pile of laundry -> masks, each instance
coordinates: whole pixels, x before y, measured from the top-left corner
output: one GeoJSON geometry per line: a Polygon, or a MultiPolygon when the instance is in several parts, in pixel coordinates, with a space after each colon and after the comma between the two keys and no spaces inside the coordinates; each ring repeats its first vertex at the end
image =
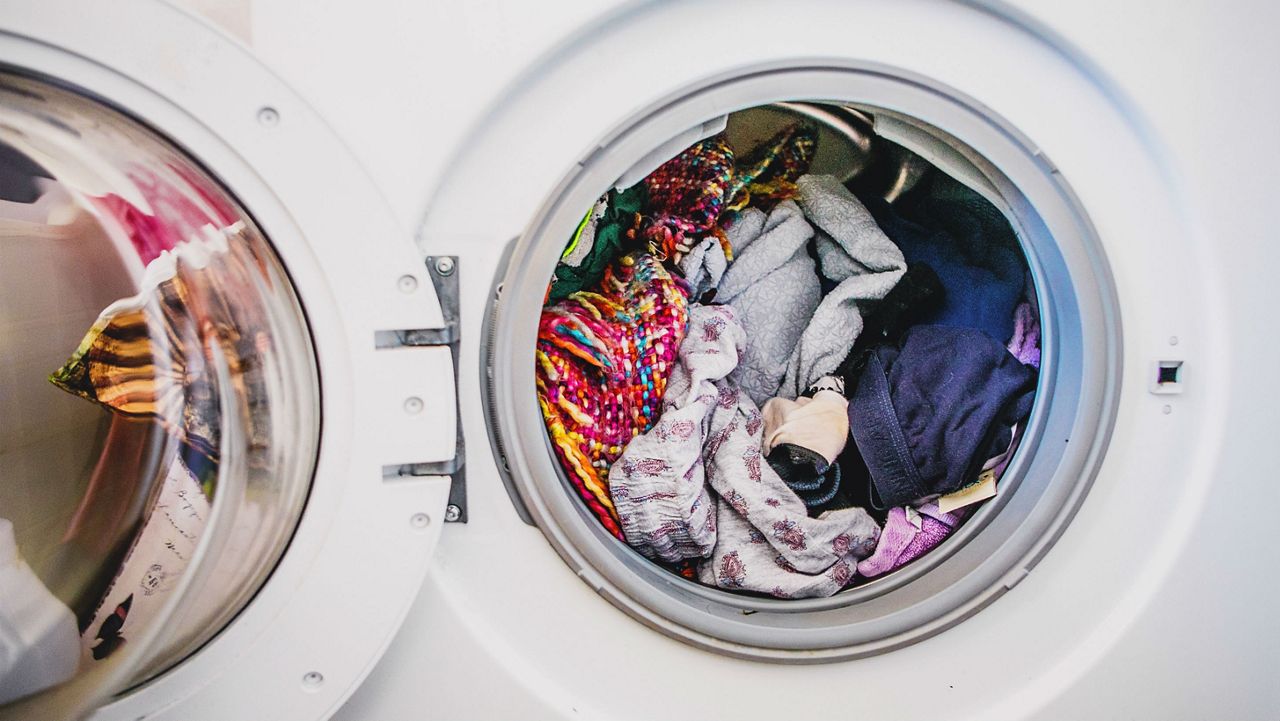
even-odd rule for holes
{"type": "Polygon", "coordinates": [[[876,197],[859,198],[833,177],[807,174],[816,146],[816,129],[798,123],[740,157],[721,135],[700,141],[631,187],[606,193],[590,210],[568,244],[549,287],[536,347],[538,397],[556,454],[570,483],[605,529],[650,559],[710,586],[783,598],[821,597],[900,567],[936,547],[983,501],[992,497],[1032,406],[1039,364],[1039,323],[1025,260],[1007,221],[987,200],[937,170],[892,205],[876,197]]]}

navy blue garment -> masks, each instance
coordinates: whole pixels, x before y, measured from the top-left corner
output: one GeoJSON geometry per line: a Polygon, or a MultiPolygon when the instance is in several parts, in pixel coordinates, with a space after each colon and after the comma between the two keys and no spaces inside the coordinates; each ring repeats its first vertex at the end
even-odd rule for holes
{"type": "Polygon", "coordinates": [[[904,275],[882,300],[873,305],[850,351],[834,373],[843,379],[845,388],[854,388],[867,354],[875,346],[887,343],[897,344],[904,333],[911,327],[925,323],[925,319],[938,313],[945,297],[945,292],[935,272],[927,264],[908,265],[904,275]]]}
{"type": "Polygon", "coordinates": [[[923,320],[930,324],[979,329],[1004,344],[1012,337],[1014,311],[1023,294],[1026,263],[1006,219],[994,206],[971,190],[948,178],[934,181],[894,206],[877,197],[860,198],[884,232],[902,251],[909,265],[926,264],[936,273],[945,292],[940,308],[923,320]]]}
{"type": "Polygon", "coordinates": [[[792,444],[779,444],[765,459],[788,487],[795,492],[805,505],[811,517],[817,517],[816,509],[822,509],[836,498],[841,486],[841,470],[839,464],[830,464],[820,455],[808,449],[792,444]]]}
{"type": "Polygon", "coordinates": [[[870,473],[870,499],[875,508],[891,508],[934,494],[950,493],[975,481],[985,461],[1009,446],[1012,426],[1025,419],[1031,409],[1036,383],[1035,370],[1025,366],[987,333],[971,329],[931,325],[914,327],[904,335],[900,346],[884,344],[871,351],[849,402],[850,433],[870,473]]]}
{"type": "MultiPolygon", "coordinates": [[[[850,352],[834,374],[843,377],[845,389],[855,389],[866,359],[874,347],[887,343],[896,345],[908,330],[940,307],[944,293],[936,274],[925,263],[908,266],[907,271],[886,297],[872,306],[863,327],[850,352]]],[[[822,486],[823,494],[808,495],[797,491],[812,517],[819,517],[824,511],[855,507],[863,508],[879,523],[884,524],[884,512],[874,508],[870,499],[868,470],[855,444],[849,442],[835,463],[835,480],[828,486],[822,486]]],[[[795,490],[788,476],[775,462],[776,448],[768,459],[780,476],[795,490]]],[[[810,469],[805,477],[815,474],[810,469]]]]}
{"type": "Polygon", "coordinates": [[[41,178],[52,179],[51,174],[28,156],[7,143],[0,142],[0,200],[28,204],[34,202],[43,194],[36,181],[41,178]]]}

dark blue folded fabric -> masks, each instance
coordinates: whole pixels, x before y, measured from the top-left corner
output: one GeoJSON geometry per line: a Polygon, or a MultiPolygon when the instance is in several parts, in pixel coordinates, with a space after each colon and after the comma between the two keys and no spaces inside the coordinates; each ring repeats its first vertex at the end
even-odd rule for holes
{"type": "Polygon", "coordinates": [[[881,509],[901,505],[929,495],[950,493],[974,481],[986,459],[1009,446],[1012,426],[1026,418],[1033,402],[1036,377],[1034,370],[1023,365],[989,334],[972,329],[931,325],[914,327],[904,335],[900,345],[883,344],[872,350],[849,402],[851,434],[869,472],[871,505],[881,509]]]}
{"type": "Polygon", "coordinates": [[[798,495],[813,518],[817,516],[813,509],[822,508],[835,499],[840,489],[841,473],[839,464],[830,464],[820,455],[806,448],[790,444],[780,444],[765,459],[788,487],[798,495]]]}
{"type": "Polygon", "coordinates": [[[915,264],[908,267],[906,272],[885,298],[874,306],[865,319],[863,328],[846,357],[834,373],[843,379],[846,388],[855,387],[867,354],[873,347],[887,343],[897,344],[908,329],[916,325],[925,324],[923,319],[937,314],[944,300],[944,291],[935,272],[927,264],[915,264]]]}
{"type": "Polygon", "coordinates": [[[28,156],[7,143],[0,142],[0,200],[27,204],[35,202],[43,193],[37,183],[38,178],[52,179],[51,174],[28,156]]]}
{"type": "Polygon", "coordinates": [[[937,181],[921,192],[925,194],[895,207],[876,197],[860,198],[886,235],[900,247],[909,265],[926,264],[935,271],[945,292],[941,307],[924,320],[930,324],[979,329],[1004,344],[1012,336],[1014,310],[1023,294],[1026,264],[1008,222],[998,210],[982,197],[954,181],[937,181]]]}

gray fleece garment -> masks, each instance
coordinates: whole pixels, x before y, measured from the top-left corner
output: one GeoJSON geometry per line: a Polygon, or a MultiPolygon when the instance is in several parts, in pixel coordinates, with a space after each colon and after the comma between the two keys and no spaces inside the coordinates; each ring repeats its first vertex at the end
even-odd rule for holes
{"type": "Polygon", "coordinates": [[[885,297],[906,271],[906,262],[900,250],[881,230],[865,207],[833,177],[808,175],[798,179],[798,202],[781,202],[767,217],[759,209],[745,209],[726,231],[735,259],[728,263],[714,238],[699,244],[681,265],[697,299],[714,288],[713,301],[733,305],[748,336],[740,367],[734,374],[739,386],[758,406],[774,396],[794,399],[820,378],[833,372],[846,355],[862,329],[864,307],[885,297]],[[823,297],[822,278],[837,285],[823,297]],[[814,241],[817,264],[807,249],[811,237],[814,241]]]}
{"type": "Polygon", "coordinates": [[[905,273],[906,261],[900,249],[881,230],[867,209],[835,177],[809,175],[798,180],[800,206],[808,219],[817,229],[816,248],[819,259],[819,271],[824,278],[839,283],[822,300],[803,332],[798,345],[790,356],[778,395],[795,399],[818,379],[835,371],[863,329],[863,309],[870,303],[883,299],[905,273]]]}
{"type": "MultiPolygon", "coordinates": [[[[767,216],[757,208],[745,209],[725,232],[735,256],[715,285],[714,303],[733,306],[742,325],[747,331],[746,343],[734,381],[758,406],[775,395],[786,371],[788,361],[813,313],[822,299],[815,262],[806,248],[814,232],[795,201],[783,201],[767,216]]],[[[691,298],[700,299],[726,262],[720,244],[712,238],[713,245],[704,242],[693,250],[703,253],[695,258],[692,253],[682,266],[687,278],[695,282],[691,298]]]]}

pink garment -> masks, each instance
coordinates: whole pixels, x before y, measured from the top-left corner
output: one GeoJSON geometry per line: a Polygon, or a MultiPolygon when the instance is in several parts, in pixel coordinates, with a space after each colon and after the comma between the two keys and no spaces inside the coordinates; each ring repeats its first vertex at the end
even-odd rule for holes
{"type": "Polygon", "coordinates": [[[231,225],[241,217],[241,213],[232,206],[227,195],[217,187],[210,178],[181,163],[169,163],[164,166],[180,177],[199,197],[206,204],[216,220],[223,227],[231,225]]]}
{"type": "Polygon", "coordinates": [[[1014,315],[1014,333],[1007,346],[1008,350],[1023,364],[1039,369],[1041,360],[1040,339],[1041,334],[1038,316],[1029,302],[1024,300],[1016,307],[1014,315]]]}
{"type": "Polygon", "coordinates": [[[915,523],[910,519],[904,506],[891,509],[882,530],[879,541],[872,555],[858,563],[857,570],[861,576],[874,577],[897,569],[922,556],[942,543],[967,515],[971,508],[967,507],[947,514],[941,513],[936,503],[931,502],[916,509],[915,523]]]}
{"type": "Polygon", "coordinates": [[[117,220],[127,233],[144,266],[165,251],[194,236],[199,229],[208,224],[221,229],[231,223],[231,209],[224,203],[216,202],[210,188],[192,185],[188,174],[172,178],[161,177],[148,168],[139,165],[129,168],[127,175],[150,207],[153,214],[149,214],[115,193],[92,198],[99,211],[117,220]],[[209,207],[202,207],[197,199],[204,201],[209,207]]]}

